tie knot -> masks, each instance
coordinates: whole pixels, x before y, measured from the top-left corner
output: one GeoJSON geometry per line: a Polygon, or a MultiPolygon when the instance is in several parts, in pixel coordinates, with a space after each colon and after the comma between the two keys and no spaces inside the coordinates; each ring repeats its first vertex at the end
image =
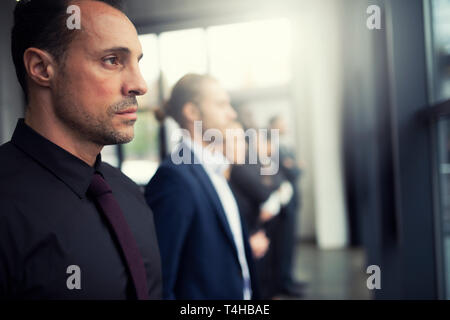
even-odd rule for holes
{"type": "Polygon", "coordinates": [[[95,197],[101,196],[101,195],[112,192],[111,188],[109,186],[103,178],[99,173],[95,173],[90,184],[88,189],[88,193],[95,197]]]}

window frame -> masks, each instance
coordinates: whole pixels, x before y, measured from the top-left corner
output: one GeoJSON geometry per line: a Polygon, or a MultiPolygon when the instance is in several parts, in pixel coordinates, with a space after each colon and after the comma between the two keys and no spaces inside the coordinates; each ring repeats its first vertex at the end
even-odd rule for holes
{"type": "MultiPolygon", "coordinates": [[[[153,34],[157,37],[159,46],[159,41],[161,33],[196,28],[201,28],[206,33],[208,27],[237,23],[242,23],[261,20],[283,18],[291,18],[288,14],[284,13],[280,14],[238,14],[199,18],[197,17],[187,17],[184,19],[174,18],[174,20],[155,21],[152,23],[135,21],[135,26],[138,32],[138,35],[153,34]]],[[[230,91],[231,100],[241,103],[269,99],[285,99],[291,102],[292,109],[293,109],[294,101],[291,88],[292,84],[292,79],[288,84],[280,86],[273,86],[260,88],[237,90],[230,91]]],[[[159,58],[158,95],[158,104],[161,105],[164,100],[164,93],[161,63],[159,58]]],[[[116,151],[118,162],[118,167],[121,171],[123,163],[126,159],[125,148],[122,144],[116,146],[116,151]]],[[[163,159],[166,148],[164,138],[160,133],[158,140],[158,147],[160,151],[159,158],[159,163],[163,159]]],[[[206,52],[207,62],[207,72],[211,72],[211,60],[210,53],[206,52]]],[[[144,109],[145,110],[138,109],[138,115],[142,112],[152,112],[152,110],[144,109]]],[[[161,134],[161,123],[158,129],[161,134]]],[[[290,111],[295,115],[295,110],[290,111]]],[[[160,52],[159,47],[158,48],[158,55],[160,52]]]]}

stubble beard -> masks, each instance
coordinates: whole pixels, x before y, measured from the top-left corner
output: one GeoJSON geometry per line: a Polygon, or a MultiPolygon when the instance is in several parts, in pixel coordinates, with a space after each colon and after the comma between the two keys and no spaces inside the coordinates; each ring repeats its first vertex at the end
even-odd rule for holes
{"type": "MultiPolygon", "coordinates": [[[[121,131],[114,128],[113,121],[116,112],[124,109],[129,106],[137,106],[137,101],[135,97],[129,97],[119,102],[107,107],[103,116],[95,117],[85,112],[76,102],[76,100],[70,90],[70,84],[62,86],[56,90],[55,99],[55,116],[77,136],[82,140],[89,141],[100,146],[128,143],[134,138],[134,132],[132,129],[131,133],[121,131]]],[[[135,120],[127,120],[122,123],[130,127],[134,126],[135,120]]]]}

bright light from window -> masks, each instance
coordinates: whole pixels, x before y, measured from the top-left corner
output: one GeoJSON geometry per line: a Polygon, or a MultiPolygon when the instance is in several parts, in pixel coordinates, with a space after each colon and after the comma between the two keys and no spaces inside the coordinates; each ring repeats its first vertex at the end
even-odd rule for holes
{"type": "Polygon", "coordinates": [[[140,62],[140,68],[142,75],[145,80],[147,84],[148,90],[146,95],[138,97],[139,104],[143,108],[150,108],[155,107],[158,103],[159,74],[160,70],[159,68],[158,49],[158,40],[156,34],[147,34],[139,36],[143,52],[143,57],[140,62]]]}
{"type": "Polygon", "coordinates": [[[160,47],[161,67],[163,74],[163,79],[165,84],[164,93],[167,98],[170,89],[181,77],[187,73],[207,73],[207,50],[206,46],[205,33],[203,29],[188,29],[184,30],[167,32],[160,34],[160,47]]]}
{"type": "Polygon", "coordinates": [[[277,19],[258,21],[211,27],[207,29],[207,35],[211,64],[211,73],[219,79],[228,90],[285,85],[290,81],[291,69],[291,24],[287,18],[277,19]]]}

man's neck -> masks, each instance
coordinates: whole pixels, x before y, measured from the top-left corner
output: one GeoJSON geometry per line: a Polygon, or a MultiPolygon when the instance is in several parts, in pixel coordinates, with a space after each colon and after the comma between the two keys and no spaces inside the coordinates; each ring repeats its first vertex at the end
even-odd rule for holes
{"type": "Polygon", "coordinates": [[[221,145],[217,144],[213,144],[209,141],[205,141],[203,138],[203,132],[202,134],[198,133],[196,133],[192,130],[188,129],[190,135],[188,138],[193,142],[197,144],[203,148],[208,148],[212,152],[218,152],[222,154],[223,156],[223,150],[221,145]],[[215,148],[210,148],[213,147],[215,148]]]}
{"type": "Polygon", "coordinates": [[[83,161],[92,167],[95,163],[97,156],[100,152],[103,146],[98,145],[88,141],[83,140],[69,128],[59,121],[54,115],[53,111],[49,109],[44,110],[40,109],[36,112],[37,108],[31,105],[26,108],[25,123],[38,133],[47,139],[83,161]]]}

